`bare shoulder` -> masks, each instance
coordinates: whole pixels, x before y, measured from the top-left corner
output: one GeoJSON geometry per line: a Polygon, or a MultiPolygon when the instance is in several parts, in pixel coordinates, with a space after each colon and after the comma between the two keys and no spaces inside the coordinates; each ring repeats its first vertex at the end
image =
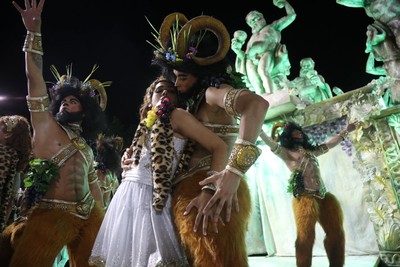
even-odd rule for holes
{"type": "Polygon", "coordinates": [[[177,108],[173,110],[170,116],[170,118],[173,128],[177,127],[180,128],[180,126],[188,123],[193,121],[197,121],[197,120],[192,114],[185,110],[181,108],[177,108]]]}

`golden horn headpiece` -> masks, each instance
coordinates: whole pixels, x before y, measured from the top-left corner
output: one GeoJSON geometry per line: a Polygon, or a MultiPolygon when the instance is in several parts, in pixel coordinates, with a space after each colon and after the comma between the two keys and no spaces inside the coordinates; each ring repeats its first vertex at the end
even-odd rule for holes
{"type": "Polygon", "coordinates": [[[279,128],[283,128],[287,125],[285,124],[287,123],[279,122],[274,125],[273,126],[271,130],[271,137],[273,141],[278,142],[279,134],[278,136],[277,131],[279,128]]]}
{"type": "Polygon", "coordinates": [[[159,32],[157,32],[150,22],[149,22],[155,33],[151,34],[155,37],[156,45],[148,41],[156,50],[155,55],[171,64],[178,64],[190,60],[201,66],[207,66],[218,62],[224,59],[230,48],[230,35],[223,23],[217,19],[213,17],[205,15],[201,15],[189,20],[182,13],[176,12],[168,15],[164,20],[160,28],[159,32]],[[218,48],[214,55],[203,57],[197,56],[197,49],[206,31],[210,31],[217,37],[218,43],[218,48]],[[204,31],[198,37],[196,43],[190,43],[192,37],[196,32],[204,31]]]}

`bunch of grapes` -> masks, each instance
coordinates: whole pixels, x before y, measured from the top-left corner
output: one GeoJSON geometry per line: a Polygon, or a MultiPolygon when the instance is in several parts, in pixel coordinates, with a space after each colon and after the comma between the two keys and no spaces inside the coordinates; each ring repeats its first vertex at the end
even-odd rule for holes
{"type": "Polygon", "coordinates": [[[352,156],[352,144],[350,140],[346,139],[341,142],[342,150],[345,151],[345,152],[348,156],[352,156]]]}
{"type": "Polygon", "coordinates": [[[44,194],[44,192],[40,192],[36,190],[34,186],[26,188],[25,195],[25,205],[27,209],[28,209],[34,206],[39,203],[39,201],[43,198],[44,194]]]}

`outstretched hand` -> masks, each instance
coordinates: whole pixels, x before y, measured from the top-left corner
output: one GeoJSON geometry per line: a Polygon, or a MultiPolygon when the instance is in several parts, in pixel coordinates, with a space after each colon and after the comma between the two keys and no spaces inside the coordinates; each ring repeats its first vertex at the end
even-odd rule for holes
{"type": "Polygon", "coordinates": [[[21,15],[23,20],[24,25],[27,31],[36,32],[40,32],[41,26],[41,15],[43,8],[45,0],[41,0],[37,5],[37,0],[25,0],[25,9],[21,8],[15,1],[11,2],[21,15]]]}
{"type": "Polygon", "coordinates": [[[199,184],[203,186],[207,184],[212,183],[216,186],[216,191],[206,205],[203,210],[203,214],[209,213],[215,204],[217,204],[217,206],[213,213],[212,219],[214,223],[218,222],[222,210],[226,205],[226,222],[229,222],[230,220],[232,209],[232,205],[234,205],[236,211],[239,212],[239,205],[237,195],[237,191],[241,181],[241,177],[227,170],[223,170],[201,181],[199,184]]]}
{"type": "Polygon", "coordinates": [[[346,130],[349,132],[351,132],[358,128],[358,127],[360,124],[360,122],[356,121],[357,122],[350,123],[348,124],[346,130]]]}

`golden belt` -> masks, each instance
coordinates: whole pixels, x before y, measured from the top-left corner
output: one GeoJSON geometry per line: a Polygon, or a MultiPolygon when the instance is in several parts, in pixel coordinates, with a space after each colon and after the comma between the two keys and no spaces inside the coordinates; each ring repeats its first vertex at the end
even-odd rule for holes
{"type": "Polygon", "coordinates": [[[60,210],[71,213],[72,214],[82,219],[88,219],[91,211],[94,206],[95,202],[93,196],[88,192],[81,201],[77,202],[73,202],[51,199],[43,199],[39,202],[38,207],[38,208],[43,209],[55,209],[60,210]]]}

